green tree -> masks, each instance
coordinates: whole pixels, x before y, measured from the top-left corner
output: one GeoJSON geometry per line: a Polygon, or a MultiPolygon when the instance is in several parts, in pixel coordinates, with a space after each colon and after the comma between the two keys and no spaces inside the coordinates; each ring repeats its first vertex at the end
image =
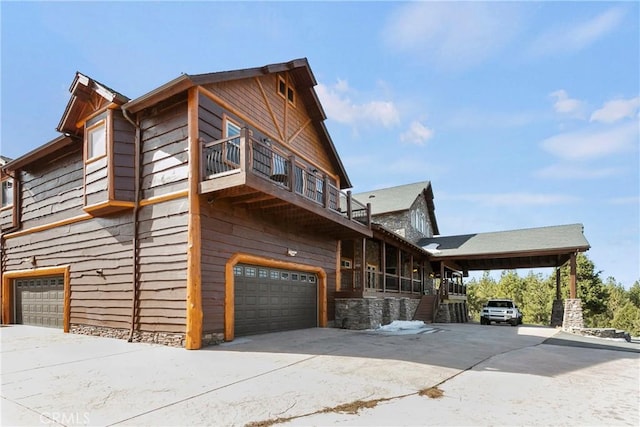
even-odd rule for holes
{"type": "MultiPolygon", "coordinates": [[[[577,298],[580,298],[582,302],[583,316],[585,322],[585,326],[591,326],[591,321],[595,315],[605,313],[607,309],[607,303],[608,295],[607,290],[600,277],[601,271],[596,271],[594,264],[583,252],[577,255],[576,266],[576,287],[577,298]]],[[[570,265],[567,262],[561,269],[562,294],[565,298],[569,298],[570,265]]]]}
{"type": "Polygon", "coordinates": [[[609,327],[613,327],[617,329],[623,330],[629,333],[633,336],[640,336],[640,309],[629,300],[625,305],[616,311],[609,327]]]}
{"type": "MultiPolygon", "coordinates": [[[[536,275],[531,272],[524,280],[524,286],[522,294],[522,302],[520,306],[523,313],[523,318],[526,323],[549,325],[551,320],[552,303],[555,298],[555,281],[544,280],[542,274],[536,275]]],[[[555,274],[552,276],[555,278],[555,274]]]]}
{"type": "Polygon", "coordinates": [[[496,281],[491,277],[489,272],[485,271],[481,279],[477,280],[473,279],[467,284],[467,302],[471,318],[476,321],[479,321],[479,314],[487,300],[494,297],[497,287],[496,281]]]}
{"type": "Polygon", "coordinates": [[[640,281],[635,281],[635,282],[631,287],[629,290],[629,298],[632,303],[638,308],[640,308],[640,281]]]}

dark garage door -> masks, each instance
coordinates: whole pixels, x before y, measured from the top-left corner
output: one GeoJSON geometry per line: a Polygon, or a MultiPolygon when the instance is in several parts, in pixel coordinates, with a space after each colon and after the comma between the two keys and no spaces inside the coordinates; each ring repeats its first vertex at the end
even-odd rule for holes
{"type": "Polygon", "coordinates": [[[235,335],[239,336],[287,330],[317,327],[317,278],[315,274],[300,271],[286,270],[239,264],[234,267],[235,299],[235,335]]]}
{"type": "Polygon", "coordinates": [[[64,286],[64,281],[62,276],[55,276],[53,277],[43,277],[19,279],[14,280],[15,297],[14,302],[15,323],[29,325],[59,328],[63,328],[64,286]]]}

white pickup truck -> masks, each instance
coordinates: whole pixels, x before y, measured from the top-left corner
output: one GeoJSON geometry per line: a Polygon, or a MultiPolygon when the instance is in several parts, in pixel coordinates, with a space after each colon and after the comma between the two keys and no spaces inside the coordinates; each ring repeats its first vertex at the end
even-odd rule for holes
{"type": "Polygon", "coordinates": [[[480,322],[483,325],[489,325],[493,322],[501,323],[500,322],[508,323],[512,326],[516,326],[522,323],[522,314],[512,300],[508,299],[490,299],[483,307],[481,315],[480,322]]]}

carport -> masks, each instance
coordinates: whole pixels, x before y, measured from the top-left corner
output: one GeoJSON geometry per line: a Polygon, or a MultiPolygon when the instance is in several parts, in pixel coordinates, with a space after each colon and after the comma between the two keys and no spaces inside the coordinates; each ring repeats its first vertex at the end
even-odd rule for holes
{"type": "Polygon", "coordinates": [[[554,313],[560,297],[560,267],[570,262],[570,299],[576,299],[576,253],[588,251],[590,246],[584,235],[584,228],[582,224],[571,224],[554,226],[495,232],[468,234],[452,236],[440,236],[422,239],[419,244],[432,255],[431,260],[433,271],[440,271],[440,277],[445,277],[445,269],[462,272],[465,277],[469,271],[478,271],[556,267],[556,300],[554,304],[554,313]]]}

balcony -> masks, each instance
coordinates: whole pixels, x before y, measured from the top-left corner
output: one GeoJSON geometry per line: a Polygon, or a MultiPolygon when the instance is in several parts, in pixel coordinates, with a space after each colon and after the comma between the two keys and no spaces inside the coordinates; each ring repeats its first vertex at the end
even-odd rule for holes
{"type": "Polygon", "coordinates": [[[238,205],[271,217],[273,221],[305,228],[339,238],[372,236],[370,206],[361,204],[351,197],[351,192],[342,192],[330,177],[319,172],[320,168],[293,155],[284,147],[272,142],[256,140],[247,129],[243,129],[240,135],[201,144],[200,194],[208,194],[211,201],[226,199],[233,205],[238,205]]]}

